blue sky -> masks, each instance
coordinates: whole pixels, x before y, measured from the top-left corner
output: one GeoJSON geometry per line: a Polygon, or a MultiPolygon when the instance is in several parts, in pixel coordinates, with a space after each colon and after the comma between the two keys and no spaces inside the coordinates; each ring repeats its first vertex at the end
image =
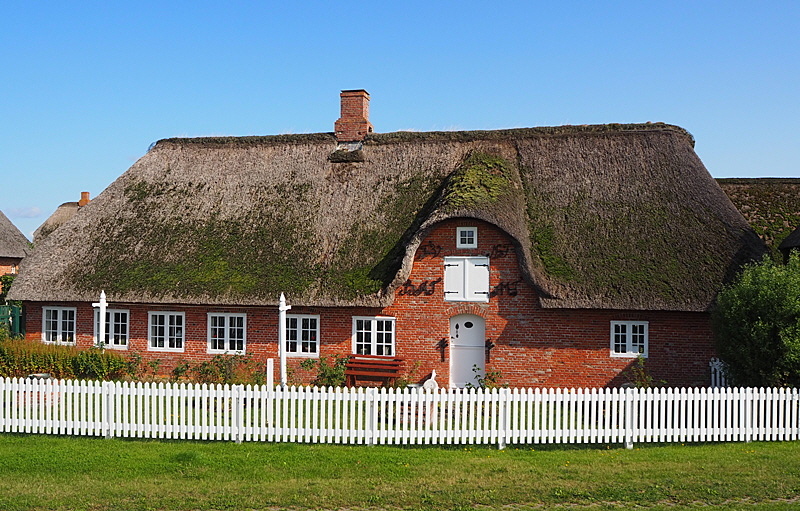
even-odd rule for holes
{"type": "Polygon", "coordinates": [[[330,132],[339,113],[339,90],[364,87],[371,94],[371,120],[377,132],[487,129],[574,124],[661,121],[683,126],[696,137],[696,151],[714,177],[797,177],[800,173],[800,41],[800,2],[571,2],[469,2],[330,2],[148,2],[6,2],[0,18],[0,168],[4,175],[0,208],[28,237],[62,202],[79,200],[81,190],[96,196],[162,137],[260,134],[330,132]]]}

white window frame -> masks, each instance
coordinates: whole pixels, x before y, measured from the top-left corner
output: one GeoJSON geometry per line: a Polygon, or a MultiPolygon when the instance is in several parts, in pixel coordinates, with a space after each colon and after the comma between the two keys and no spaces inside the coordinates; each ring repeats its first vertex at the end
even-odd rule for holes
{"type": "Polygon", "coordinates": [[[456,232],[456,248],[463,249],[474,248],[478,248],[478,231],[477,227],[457,227],[456,232]],[[463,239],[467,237],[462,235],[470,231],[472,232],[472,242],[464,242],[463,239]]]}
{"type": "Polygon", "coordinates": [[[207,315],[207,352],[218,354],[243,354],[246,352],[247,340],[247,315],[244,313],[232,313],[210,312],[207,315]],[[214,327],[212,318],[223,318],[225,324],[216,326],[222,328],[224,333],[222,341],[226,348],[222,349],[212,347],[212,331],[214,327]],[[232,338],[232,329],[237,330],[241,327],[241,349],[230,349],[232,338]],[[241,319],[241,326],[237,325],[230,325],[233,319],[241,319]]]}
{"type": "Polygon", "coordinates": [[[76,329],[77,321],[77,308],[73,307],[49,306],[42,306],[42,341],[49,344],[58,344],[75,345],[77,333],[76,329]],[[54,329],[48,328],[48,322],[55,321],[54,329]],[[48,318],[48,313],[54,313],[56,318],[48,318]],[[52,333],[52,337],[48,334],[52,333]]]}
{"type": "Polygon", "coordinates": [[[186,327],[185,312],[169,311],[148,311],[148,351],[175,352],[185,352],[186,327]],[[165,330],[164,335],[164,346],[154,346],[153,327],[154,329],[153,318],[157,316],[165,316],[165,321],[163,327],[165,330]],[[181,319],[180,335],[174,335],[169,332],[172,327],[170,319],[180,317],[181,319]],[[171,338],[175,338],[179,342],[180,346],[169,347],[171,338]]]}
{"type": "Polygon", "coordinates": [[[649,321],[611,321],[610,330],[610,357],[633,358],[640,356],[647,358],[649,349],[649,321]]]}
{"type": "Polygon", "coordinates": [[[318,358],[320,354],[320,315],[298,314],[287,314],[286,333],[286,352],[287,356],[295,357],[318,358]],[[304,322],[308,322],[308,328],[304,327],[304,322]],[[310,325],[312,321],[316,325],[312,328],[310,325]],[[294,342],[294,349],[289,348],[294,342]],[[304,339],[304,333],[308,338],[304,339]]]}
{"type": "MultiPolygon", "coordinates": [[[[104,345],[107,349],[117,349],[124,350],[128,349],[128,344],[130,333],[130,311],[125,309],[106,309],[107,316],[104,345]],[[115,315],[124,313],[125,317],[124,322],[120,321],[116,321],[115,315]],[[118,327],[124,325],[124,333],[120,331],[118,327]]],[[[97,345],[99,332],[99,310],[95,308],[94,312],[93,323],[94,327],[93,340],[94,344],[97,345]]]]}
{"type": "Polygon", "coordinates": [[[445,256],[444,261],[444,301],[482,302],[488,304],[490,295],[490,261],[488,257],[482,256],[445,256]]]}
{"type": "Polygon", "coordinates": [[[363,316],[354,316],[352,319],[352,354],[360,354],[382,356],[395,356],[396,352],[396,318],[384,316],[375,316],[371,317],[363,316]],[[387,333],[392,337],[388,343],[384,341],[387,333]],[[363,349],[362,345],[369,345],[369,350],[363,349]],[[385,328],[387,324],[392,326],[390,331],[385,328]],[[369,322],[368,328],[365,323],[369,322]]]}

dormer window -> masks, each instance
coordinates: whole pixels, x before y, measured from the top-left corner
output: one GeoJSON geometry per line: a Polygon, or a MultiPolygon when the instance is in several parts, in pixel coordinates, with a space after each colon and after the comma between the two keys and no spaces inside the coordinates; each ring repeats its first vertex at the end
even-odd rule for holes
{"type": "Polygon", "coordinates": [[[456,248],[477,248],[477,227],[458,227],[457,231],[456,248]]]}

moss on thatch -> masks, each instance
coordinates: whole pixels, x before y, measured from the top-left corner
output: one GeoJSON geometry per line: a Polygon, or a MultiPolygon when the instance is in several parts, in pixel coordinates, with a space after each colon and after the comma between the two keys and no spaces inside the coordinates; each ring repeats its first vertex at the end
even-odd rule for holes
{"type": "Polygon", "coordinates": [[[489,207],[498,200],[511,189],[510,179],[512,179],[508,163],[499,157],[479,152],[471,153],[461,166],[449,175],[442,193],[439,206],[444,212],[468,208],[482,208],[489,207]]]}
{"type": "Polygon", "coordinates": [[[759,237],[763,239],[776,261],[782,260],[778,247],[800,224],[800,179],[792,178],[729,178],[716,180],[759,237]]]}

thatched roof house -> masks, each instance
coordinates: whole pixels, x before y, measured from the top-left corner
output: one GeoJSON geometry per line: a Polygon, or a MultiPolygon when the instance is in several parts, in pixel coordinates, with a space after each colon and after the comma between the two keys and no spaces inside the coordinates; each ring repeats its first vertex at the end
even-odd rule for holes
{"type": "Polygon", "coordinates": [[[0,275],[12,273],[16,273],[18,267],[21,262],[29,253],[29,241],[10,220],[0,211],[0,275]]]}
{"type": "Polygon", "coordinates": [[[50,234],[73,217],[79,210],[89,202],[89,192],[81,192],[81,201],[72,201],[61,204],[52,215],[45,220],[33,233],[34,244],[39,244],[50,234]]]}
{"type": "Polygon", "coordinates": [[[431,226],[447,218],[470,217],[493,223],[511,235],[526,279],[539,292],[542,307],[703,311],[709,308],[720,285],[741,263],[761,254],[763,245],[694,154],[692,137],[679,127],[658,123],[620,125],[572,126],[491,131],[368,134],[356,150],[341,149],[334,134],[162,140],[91,203],[80,216],[45,239],[26,263],[26,274],[15,283],[14,299],[28,300],[92,301],[103,288],[112,300],[134,303],[274,304],[281,291],[293,302],[309,305],[385,305],[391,303],[395,288],[407,279],[415,252],[431,226]]]}
{"type": "Polygon", "coordinates": [[[11,221],[0,211],[0,258],[6,258],[23,259],[29,254],[29,243],[27,239],[11,221]]]}
{"type": "Polygon", "coordinates": [[[512,385],[567,386],[620,385],[632,360],[644,356],[653,375],[674,385],[707,385],[710,358],[714,352],[708,312],[719,288],[743,263],[761,256],[766,248],[694,153],[692,135],[678,127],[660,123],[549,127],[488,131],[377,134],[368,119],[369,94],[361,90],[342,92],[342,114],[331,133],[253,137],[163,139],[95,199],[38,244],[10,293],[25,302],[28,338],[87,347],[100,342],[99,313],[91,307],[103,289],[114,310],[106,313],[106,347],[139,352],[166,369],[228,353],[246,353],[261,361],[278,356],[278,331],[283,327],[295,374],[302,375],[302,357],[357,355],[399,357],[409,381],[434,372],[455,388],[474,384],[490,369],[512,385]],[[280,328],[276,303],[283,292],[292,307],[285,326],[280,328]]]}

